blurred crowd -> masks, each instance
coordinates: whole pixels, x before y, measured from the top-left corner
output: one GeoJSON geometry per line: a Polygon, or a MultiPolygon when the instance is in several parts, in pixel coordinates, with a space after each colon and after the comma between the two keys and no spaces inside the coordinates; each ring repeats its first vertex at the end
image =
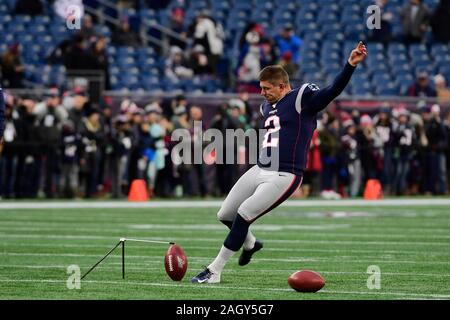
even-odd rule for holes
{"type": "MultiPolygon", "coordinates": [[[[83,88],[77,86],[73,91],[61,92],[56,88],[50,89],[42,99],[6,94],[6,121],[3,150],[0,159],[0,195],[4,198],[80,198],[121,198],[127,196],[131,182],[136,179],[144,179],[152,196],[166,197],[225,196],[240,176],[250,166],[243,164],[214,164],[214,154],[202,164],[173,164],[171,150],[179,142],[170,140],[173,129],[186,128],[194,141],[199,138],[193,122],[203,120],[204,129],[215,128],[224,133],[228,129],[243,129],[260,128],[260,114],[249,103],[249,95],[244,93],[216,108],[215,114],[205,121],[204,109],[199,105],[189,103],[185,96],[179,95],[171,99],[154,100],[139,106],[130,99],[122,100],[118,109],[107,96],[98,107],[94,107],[83,88]]],[[[337,105],[330,106],[329,110],[321,115],[312,141],[302,189],[302,196],[321,196],[327,198],[353,197],[362,196],[368,179],[380,179],[385,194],[400,195],[430,194],[428,195],[448,194],[450,177],[450,115],[437,104],[429,105],[422,102],[414,112],[399,105],[387,105],[376,112],[362,114],[356,109],[345,111],[337,105]]],[[[232,152],[235,159],[247,159],[248,146],[241,145],[232,150],[225,149],[223,153],[232,152]]]]}
{"type": "Polygon", "coordinates": [[[450,177],[450,113],[444,113],[438,104],[429,105],[421,102],[414,113],[403,106],[391,106],[387,104],[372,114],[362,114],[356,108],[349,112],[336,112],[328,111],[324,113],[312,140],[307,171],[305,177],[306,195],[311,193],[327,198],[353,197],[362,195],[368,179],[379,179],[385,195],[443,195],[448,193],[450,177]]]}
{"type": "MultiPolygon", "coordinates": [[[[62,93],[56,88],[49,89],[43,98],[38,100],[28,96],[16,96],[6,93],[6,119],[3,148],[0,159],[0,196],[4,198],[43,198],[104,197],[121,198],[127,196],[132,180],[144,179],[147,183],[150,194],[163,197],[182,196],[219,196],[227,194],[245,166],[223,165],[211,166],[205,165],[173,164],[170,153],[176,142],[172,142],[170,137],[173,130],[181,128],[187,129],[194,139],[199,133],[194,131],[193,122],[203,120],[203,110],[198,106],[189,104],[182,94],[172,99],[149,101],[147,105],[139,106],[128,98],[121,101],[119,110],[112,107],[111,99],[105,97],[98,108],[90,102],[85,90],[80,87],[62,93]]],[[[257,116],[248,105],[248,94],[242,94],[240,98],[233,99],[218,108],[217,114],[210,120],[210,126],[219,130],[256,127],[257,116]]]]}

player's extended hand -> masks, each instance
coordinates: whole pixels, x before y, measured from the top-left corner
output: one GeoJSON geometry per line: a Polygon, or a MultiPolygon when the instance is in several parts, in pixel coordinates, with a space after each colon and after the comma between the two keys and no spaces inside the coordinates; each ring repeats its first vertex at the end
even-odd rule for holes
{"type": "Polygon", "coordinates": [[[364,60],[364,59],[367,55],[367,51],[366,46],[362,43],[364,42],[360,41],[355,49],[353,50],[352,51],[348,60],[349,64],[353,66],[355,66],[359,64],[360,62],[364,60]]]}

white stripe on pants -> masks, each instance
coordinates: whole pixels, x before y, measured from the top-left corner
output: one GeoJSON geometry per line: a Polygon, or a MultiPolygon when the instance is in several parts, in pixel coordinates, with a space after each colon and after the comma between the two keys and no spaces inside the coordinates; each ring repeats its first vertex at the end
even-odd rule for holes
{"type": "Polygon", "coordinates": [[[291,173],[264,170],[255,165],[250,169],[237,181],[224,201],[218,213],[218,219],[226,221],[234,221],[238,212],[242,217],[248,221],[253,221],[256,219],[279,200],[292,186],[296,179],[295,175],[291,173]]]}

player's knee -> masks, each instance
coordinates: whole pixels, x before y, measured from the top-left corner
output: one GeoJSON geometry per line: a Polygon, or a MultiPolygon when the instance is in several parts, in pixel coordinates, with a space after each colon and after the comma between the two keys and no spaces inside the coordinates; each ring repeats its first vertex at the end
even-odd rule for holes
{"type": "Polygon", "coordinates": [[[225,208],[221,207],[217,214],[217,219],[220,221],[233,221],[234,219],[228,210],[224,210],[224,209],[225,208]]]}
{"type": "Polygon", "coordinates": [[[253,209],[248,207],[243,204],[238,208],[238,215],[239,215],[246,221],[250,223],[257,214],[253,209]]]}
{"type": "Polygon", "coordinates": [[[217,219],[220,221],[224,220],[224,213],[222,209],[222,208],[218,211],[217,215],[217,219]]]}

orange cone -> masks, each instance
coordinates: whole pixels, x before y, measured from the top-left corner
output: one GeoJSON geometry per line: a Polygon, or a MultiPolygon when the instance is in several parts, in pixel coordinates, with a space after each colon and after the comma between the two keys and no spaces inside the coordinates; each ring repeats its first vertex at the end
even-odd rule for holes
{"type": "Polygon", "coordinates": [[[375,200],[380,199],[383,197],[383,193],[380,181],[377,179],[369,179],[366,184],[364,194],[364,199],[369,200],[375,200]]]}
{"type": "Polygon", "coordinates": [[[147,187],[144,179],[137,179],[133,180],[131,186],[130,191],[128,197],[128,201],[132,201],[136,202],[141,201],[147,201],[149,200],[149,196],[147,191],[147,187]]]}

